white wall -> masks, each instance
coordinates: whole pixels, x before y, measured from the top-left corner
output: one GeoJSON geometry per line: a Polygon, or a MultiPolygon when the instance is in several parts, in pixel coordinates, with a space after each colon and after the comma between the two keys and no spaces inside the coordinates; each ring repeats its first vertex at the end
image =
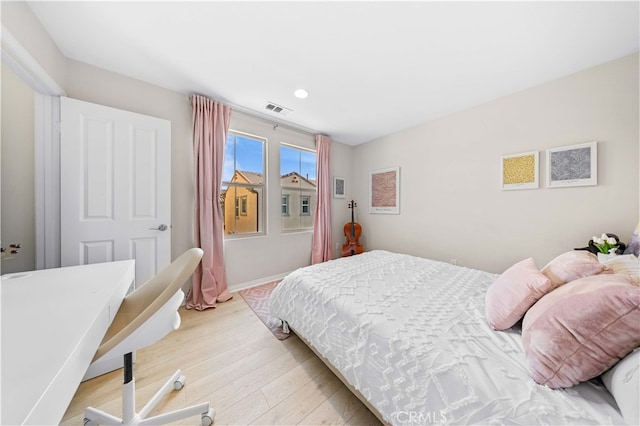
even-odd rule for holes
{"type": "MultiPolygon", "coordinates": [[[[63,90],[66,84],[66,65],[64,57],[47,32],[31,11],[26,2],[20,1],[0,1],[0,12],[2,24],[17,41],[22,48],[26,49],[44,71],[49,78],[63,90]]],[[[3,44],[11,42],[8,40],[3,40],[3,44]]]]}
{"type": "Polygon", "coordinates": [[[1,78],[1,167],[2,174],[1,183],[1,214],[0,237],[3,248],[12,243],[22,243],[22,248],[18,254],[9,259],[7,255],[1,263],[1,273],[9,273],[35,269],[35,186],[34,120],[34,91],[3,64],[1,78]]]}
{"type": "MultiPolygon", "coordinates": [[[[345,224],[351,221],[351,211],[348,207],[349,202],[356,197],[353,167],[355,147],[335,142],[332,143],[331,159],[333,172],[331,177],[338,176],[345,179],[345,198],[341,199],[335,198],[332,199],[332,220],[333,254],[335,259],[340,256],[342,245],[345,244],[346,240],[343,230],[345,224]]],[[[366,203],[364,200],[356,201],[358,206],[354,211],[354,217],[356,222],[360,222],[363,214],[366,210],[366,203]]],[[[364,238],[359,242],[366,243],[364,238]]]]}
{"type": "Polygon", "coordinates": [[[638,54],[559,79],[356,147],[354,154],[357,199],[363,207],[368,201],[368,179],[370,170],[397,166],[401,167],[400,215],[364,214],[360,215],[368,249],[383,248],[447,261],[454,257],[463,265],[500,273],[517,260],[532,256],[540,268],[558,253],[586,245],[591,236],[605,232],[614,232],[627,242],[639,219],[639,138],[638,54]],[[590,187],[546,188],[545,149],[598,140],[598,185],[590,187]],[[541,188],[534,190],[500,191],[500,156],[533,150],[540,150],[541,188]]]}

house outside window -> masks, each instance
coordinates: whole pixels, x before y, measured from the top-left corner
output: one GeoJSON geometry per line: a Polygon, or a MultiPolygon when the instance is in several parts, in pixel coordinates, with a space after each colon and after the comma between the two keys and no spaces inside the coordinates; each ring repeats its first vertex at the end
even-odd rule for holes
{"type": "Polygon", "coordinates": [[[220,196],[221,206],[223,213],[225,235],[253,235],[263,233],[265,217],[264,218],[265,206],[266,188],[264,180],[266,139],[261,137],[230,130],[226,139],[222,186],[220,196]]]}
{"type": "Polygon", "coordinates": [[[283,206],[281,219],[282,231],[287,231],[312,229],[313,225],[317,199],[316,186],[316,152],[311,150],[302,148],[281,142],[280,151],[281,191],[283,206]],[[285,215],[285,196],[287,213],[285,215]]]}

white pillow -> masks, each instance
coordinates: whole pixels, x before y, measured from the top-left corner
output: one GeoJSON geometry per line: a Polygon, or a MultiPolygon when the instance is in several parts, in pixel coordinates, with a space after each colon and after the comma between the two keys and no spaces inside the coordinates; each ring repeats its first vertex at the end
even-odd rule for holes
{"type": "Polygon", "coordinates": [[[613,273],[618,274],[622,274],[630,276],[637,285],[640,285],[640,259],[633,254],[621,255],[617,255],[606,258],[601,257],[599,253],[599,261],[611,268],[613,273]]]}
{"type": "Polygon", "coordinates": [[[603,382],[616,401],[623,417],[625,421],[628,425],[640,425],[640,348],[637,348],[626,356],[610,369],[601,376],[603,382]]]}

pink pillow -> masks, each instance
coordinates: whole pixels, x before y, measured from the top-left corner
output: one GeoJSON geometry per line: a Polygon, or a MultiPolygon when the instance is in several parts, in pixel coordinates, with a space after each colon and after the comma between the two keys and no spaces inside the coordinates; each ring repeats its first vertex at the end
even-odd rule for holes
{"type": "Polygon", "coordinates": [[[602,273],[611,273],[610,268],[600,263],[596,255],[587,251],[581,250],[566,252],[556,257],[540,271],[549,278],[554,287],[556,287],[579,278],[585,277],[602,273]]]}
{"type": "Polygon", "coordinates": [[[640,344],[640,287],[634,286],[631,277],[619,274],[605,274],[582,278],[566,284],[541,298],[524,316],[522,333],[524,350],[529,364],[530,373],[536,382],[553,388],[568,387],[598,376],[611,367],[640,344]]]}
{"type": "Polygon", "coordinates": [[[526,311],[541,297],[553,289],[551,281],[538,270],[532,258],[528,258],[517,263],[510,267],[491,284],[487,291],[485,298],[487,322],[496,330],[504,330],[511,327],[522,318],[526,311]]]}

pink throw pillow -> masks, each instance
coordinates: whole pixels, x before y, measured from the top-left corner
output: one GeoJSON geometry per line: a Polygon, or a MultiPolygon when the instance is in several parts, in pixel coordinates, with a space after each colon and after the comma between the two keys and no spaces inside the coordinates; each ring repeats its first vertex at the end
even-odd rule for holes
{"type": "Polygon", "coordinates": [[[549,278],[554,287],[557,287],[568,282],[581,278],[602,273],[611,273],[610,268],[599,262],[597,256],[587,251],[581,250],[566,252],[556,257],[540,271],[549,278]]]}
{"type": "Polygon", "coordinates": [[[522,333],[524,350],[529,364],[530,372],[535,382],[554,388],[569,387],[598,376],[611,367],[640,344],[640,287],[634,286],[630,276],[618,274],[605,274],[582,278],[566,284],[541,298],[524,316],[522,333]]]}
{"type": "Polygon", "coordinates": [[[485,296],[487,322],[496,330],[504,330],[509,328],[519,321],[530,307],[541,297],[553,289],[551,281],[538,270],[532,258],[528,258],[517,263],[509,268],[492,283],[485,296]]]}

